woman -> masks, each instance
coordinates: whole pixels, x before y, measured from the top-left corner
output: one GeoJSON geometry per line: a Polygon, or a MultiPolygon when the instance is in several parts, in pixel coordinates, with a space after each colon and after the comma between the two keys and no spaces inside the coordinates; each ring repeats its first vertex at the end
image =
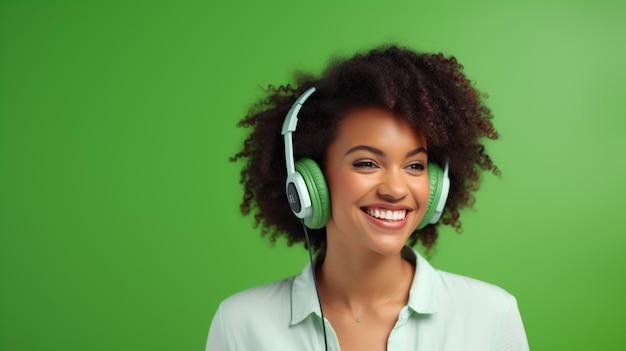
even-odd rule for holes
{"type": "Polygon", "coordinates": [[[428,250],[436,243],[438,224],[451,225],[460,231],[459,210],[473,204],[471,192],[478,189],[480,171],[498,172],[479,140],[484,137],[497,140],[498,135],[490,121],[492,116],[454,58],[415,52],[405,48],[391,46],[372,50],[332,64],[319,78],[301,74],[297,79],[297,86],[270,87],[270,95],[255,106],[238,125],[253,128],[241,151],[232,160],[247,159],[241,180],[245,187],[242,214],[253,212],[263,234],[273,239],[285,236],[290,244],[301,242],[316,252],[315,260],[297,276],[236,294],[222,302],[212,322],[207,345],[207,350],[520,350],[527,350],[528,346],[515,298],[498,287],[472,279],[436,270],[411,247],[420,241],[428,250]]]}

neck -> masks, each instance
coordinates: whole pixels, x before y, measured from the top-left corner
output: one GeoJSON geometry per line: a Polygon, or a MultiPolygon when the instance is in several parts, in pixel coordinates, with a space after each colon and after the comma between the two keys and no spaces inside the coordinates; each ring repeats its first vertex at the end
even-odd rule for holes
{"type": "Polygon", "coordinates": [[[329,246],[324,262],[317,272],[320,285],[320,293],[325,303],[336,308],[355,311],[367,309],[382,303],[408,299],[408,291],[411,283],[414,270],[412,265],[401,257],[400,253],[389,256],[384,256],[373,254],[347,253],[329,246]]]}

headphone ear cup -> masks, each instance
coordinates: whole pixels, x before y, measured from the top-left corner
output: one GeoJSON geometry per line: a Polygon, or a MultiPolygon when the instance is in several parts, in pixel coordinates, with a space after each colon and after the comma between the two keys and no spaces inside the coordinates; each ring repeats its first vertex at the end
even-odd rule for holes
{"type": "Polygon", "coordinates": [[[428,163],[427,169],[429,180],[430,191],[429,192],[429,197],[426,211],[424,216],[417,228],[417,229],[421,229],[430,223],[431,220],[435,214],[437,207],[440,201],[443,194],[444,182],[444,172],[437,164],[433,163],[428,163]]]}
{"type": "Polygon", "coordinates": [[[298,173],[300,173],[305,183],[311,199],[312,217],[304,219],[305,225],[312,229],[318,229],[324,227],[327,223],[330,217],[330,201],[328,188],[323,174],[316,162],[311,159],[305,158],[298,160],[295,164],[295,168],[298,173]]]}

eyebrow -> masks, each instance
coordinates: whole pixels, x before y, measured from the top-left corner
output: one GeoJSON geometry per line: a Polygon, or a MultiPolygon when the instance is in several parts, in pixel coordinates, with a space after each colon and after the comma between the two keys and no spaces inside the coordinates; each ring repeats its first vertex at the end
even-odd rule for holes
{"type": "MultiPolygon", "coordinates": [[[[358,145],[346,151],[345,155],[348,155],[356,151],[360,150],[364,150],[380,156],[386,156],[384,152],[381,150],[377,148],[365,145],[358,145]]],[[[406,158],[410,157],[420,153],[425,153],[427,152],[426,148],[422,147],[419,147],[407,153],[406,158]]]]}

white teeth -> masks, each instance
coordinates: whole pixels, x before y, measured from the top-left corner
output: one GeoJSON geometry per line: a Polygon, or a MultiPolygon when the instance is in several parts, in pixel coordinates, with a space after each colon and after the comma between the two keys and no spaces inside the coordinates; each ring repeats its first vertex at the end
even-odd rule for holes
{"type": "Polygon", "coordinates": [[[405,218],[406,214],[406,210],[397,211],[373,209],[369,209],[368,214],[373,217],[381,219],[397,221],[402,220],[405,218]]]}

